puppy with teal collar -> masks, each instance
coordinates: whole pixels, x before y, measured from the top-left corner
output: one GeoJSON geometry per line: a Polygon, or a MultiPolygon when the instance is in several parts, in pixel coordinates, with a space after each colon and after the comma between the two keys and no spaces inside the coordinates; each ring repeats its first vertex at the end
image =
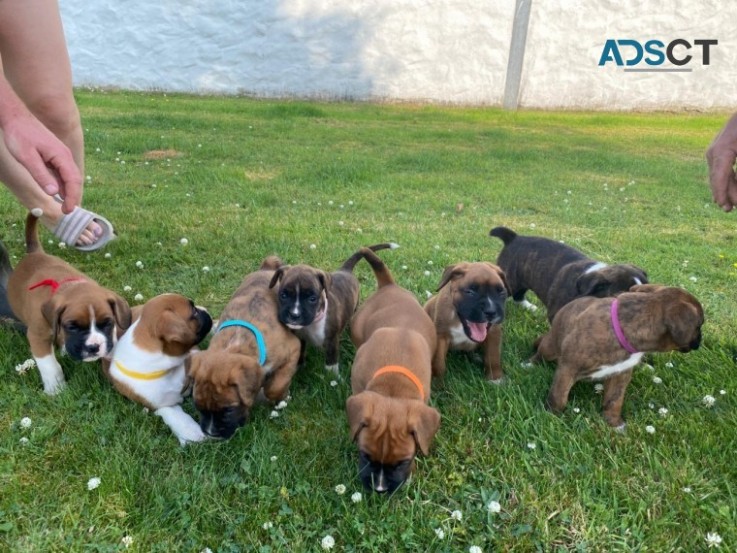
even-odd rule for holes
{"type": "Polygon", "coordinates": [[[246,276],[220,315],[218,327],[206,350],[192,354],[186,364],[186,387],[191,390],[194,403],[201,416],[200,425],[203,432],[209,436],[228,439],[248,420],[251,408],[262,390],[267,401],[278,402],[287,397],[292,378],[297,370],[300,353],[300,339],[278,320],[278,305],[275,290],[269,286],[276,270],[283,265],[278,257],[272,256],[265,259],[260,269],[246,276]]]}

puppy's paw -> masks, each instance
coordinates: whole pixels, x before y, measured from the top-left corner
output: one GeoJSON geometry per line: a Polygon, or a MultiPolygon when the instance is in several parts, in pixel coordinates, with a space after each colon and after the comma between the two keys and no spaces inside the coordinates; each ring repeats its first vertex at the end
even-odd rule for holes
{"type": "Polygon", "coordinates": [[[325,370],[329,372],[333,373],[334,376],[338,377],[340,376],[339,371],[339,363],[335,363],[337,364],[329,365],[325,365],[325,370]]]}
{"type": "Polygon", "coordinates": [[[44,382],[44,391],[47,395],[51,396],[55,396],[62,392],[66,387],[66,382],[63,380],[58,380],[52,383],[48,383],[44,382]]]}
{"type": "Polygon", "coordinates": [[[624,433],[626,429],[626,423],[623,423],[619,425],[615,427],[614,426],[614,430],[619,433],[624,433]]]}
{"type": "Polygon", "coordinates": [[[516,302],[519,306],[529,311],[533,312],[537,311],[538,307],[527,300],[526,299],[519,302],[516,302]]]}
{"type": "Polygon", "coordinates": [[[491,378],[487,379],[487,383],[488,382],[495,385],[500,386],[506,383],[507,379],[505,376],[501,376],[503,377],[496,379],[491,378]]]}
{"type": "Polygon", "coordinates": [[[200,442],[206,440],[207,436],[202,430],[200,426],[190,415],[183,411],[180,405],[168,407],[163,407],[156,410],[154,413],[162,418],[176,436],[182,446],[192,442],[200,442]]]}

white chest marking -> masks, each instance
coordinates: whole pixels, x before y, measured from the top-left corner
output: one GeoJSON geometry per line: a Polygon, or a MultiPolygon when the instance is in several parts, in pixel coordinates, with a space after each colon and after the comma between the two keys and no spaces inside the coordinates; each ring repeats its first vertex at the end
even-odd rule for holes
{"type": "Polygon", "coordinates": [[[639,363],[644,354],[641,351],[632,355],[624,361],[611,365],[602,365],[593,373],[588,377],[593,380],[600,380],[608,378],[612,376],[630,369],[639,363]]]}
{"type": "Polygon", "coordinates": [[[325,340],[325,329],[327,318],[327,316],[323,316],[319,321],[313,323],[303,329],[297,334],[300,335],[317,347],[322,347],[325,340]]]}
{"type": "Polygon", "coordinates": [[[479,345],[468,337],[464,331],[462,323],[459,322],[456,326],[450,328],[451,344],[451,348],[462,349],[475,349],[479,345]]]}

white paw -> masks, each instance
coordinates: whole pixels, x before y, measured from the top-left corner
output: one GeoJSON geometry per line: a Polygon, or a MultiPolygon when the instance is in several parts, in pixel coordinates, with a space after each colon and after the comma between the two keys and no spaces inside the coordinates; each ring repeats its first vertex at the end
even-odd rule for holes
{"type": "Polygon", "coordinates": [[[520,363],[520,366],[523,368],[528,369],[533,367],[533,363],[529,361],[524,361],[520,363]]]}
{"type": "Polygon", "coordinates": [[[329,365],[325,365],[325,370],[333,373],[336,377],[340,377],[339,370],[339,363],[335,363],[337,364],[329,365]]]}
{"type": "Polygon", "coordinates": [[[524,309],[534,312],[539,308],[537,306],[531,303],[527,300],[526,299],[519,302],[515,302],[524,309]]]}

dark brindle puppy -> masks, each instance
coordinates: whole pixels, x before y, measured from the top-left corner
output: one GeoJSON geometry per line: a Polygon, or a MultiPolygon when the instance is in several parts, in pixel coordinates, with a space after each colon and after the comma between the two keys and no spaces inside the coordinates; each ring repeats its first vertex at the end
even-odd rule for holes
{"type": "Polygon", "coordinates": [[[536,341],[537,352],[530,361],[535,362],[540,360],[557,361],[557,367],[547,400],[547,407],[557,414],[565,408],[571,388],[578,380],[604,380],[603,403],[603,416],[609,425],[622,429],[624,425],[621,413],[626,388],[631,380],[634,366],[638,364],[645,352],[690,351],[698,348],[701,341],[701,329],[704,319],[703,307],[691,294],[679,288],[650,285],[638,285],[614,298],[579,298],[567,304],[555,316],[550,331],[536,341]]]}
{"type": "Polygon", "coordinates": [[[510,229],[500,226],[492,229],[489,234],[504,241],[504,246],[497,258],[497,263],[506,275],[513,299],[534,310],[534,306],[525,300],[527,290],[534,292],[546,307],[549,321],[553,319],[559,309],[575,298],[583,296],[608,297],[627,290],[633,285],[646,284],[648,280],[645,271],[635,265],[627,264],[608,265],[591,259],[579,251],[571,247],[543,237],[518,235],[510,229]]]}
{"type": "MultiPolygon", "coordinates": [[[[355,311],[359,297],[359,282],[352,272],[356,263],[363,257],[359,250],[346,260],[337,271],[330,273],[303,264],[292,266],[283,266],[276,270],[270,284],[272,288],[279,284],[277,291],[279,320],[285,325],[294,331],[301,341],[300,365],[304,362],[305,341],[325,349],[325,369],[331,371],[337,376],[339,372],[339,350],[341,334],[355,311]]],[[[368,248],[374,251],[399,247],[393,243],[376,244],[368,248]]]]}
{"type": "Polygon", "coordinates": [[[230,438],[239,427],[247,422],[251,409],[261,389],[267,400],[277,402],[287,397],[292,378],[296,372],[300,349],[300,340],[278,321],[276,293],[268,286],[275,272],[281,265],[281,261],[273,256],[264,260],[259,270],[246,276],[220,315],[218,329],[211,340],[207,350],[192,354],[185,363],[186,374],[185,391],[191,388],[194,404],[201,414],[200,425],[203,431],[211,437],[230,438]]]}

